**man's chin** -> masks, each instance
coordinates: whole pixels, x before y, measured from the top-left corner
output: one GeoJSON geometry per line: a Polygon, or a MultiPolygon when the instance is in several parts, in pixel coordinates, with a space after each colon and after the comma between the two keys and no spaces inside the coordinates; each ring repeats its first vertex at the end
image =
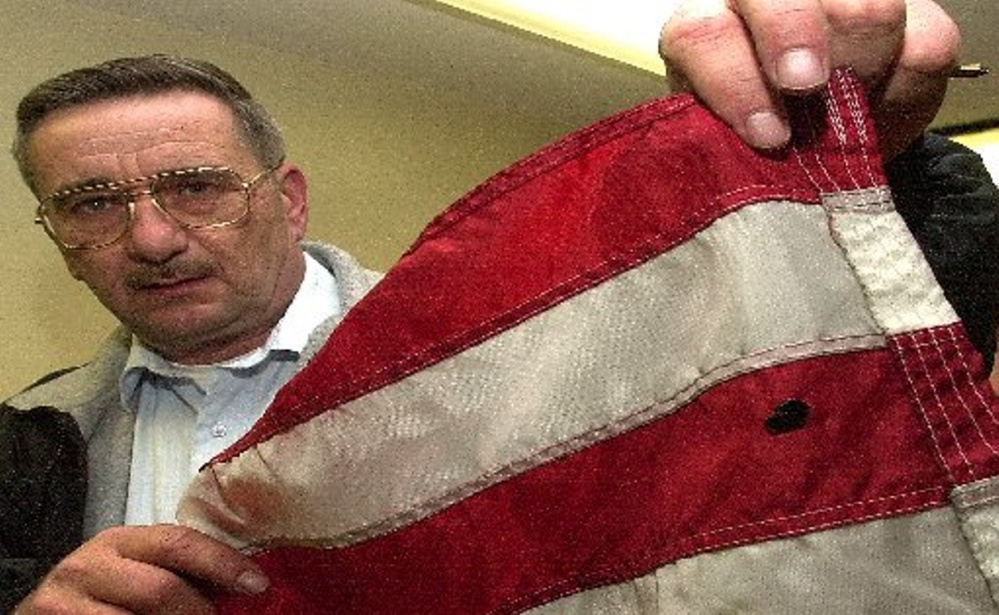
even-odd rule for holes
{"type": "Polygon", "coordinates": [[[137,323],[130,329],[145,344],[167,359],[183,363],[191,363],[183,358],[212,353],[215,348],[225,345],[223,332],[229,322],[217,314],[201,314],[189,308],[182,310],[160,310],[143,318],[141,323],[137,323]]]}

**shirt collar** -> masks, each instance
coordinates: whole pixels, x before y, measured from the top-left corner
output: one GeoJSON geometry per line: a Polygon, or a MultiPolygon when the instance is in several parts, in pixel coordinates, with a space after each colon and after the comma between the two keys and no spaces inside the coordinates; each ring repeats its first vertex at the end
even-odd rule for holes
{"type": "Polygon", "coordinates": [[[314,329],[329,318],[339,313],[341,309],[337,283],[331,272],[305,252],[305,273],[301,284],[287,310],[272,331],[264,345],[245,354],[216,364],[200,365],[185,365],[172,362],[159,355],[133,336],[129,354],[119,382],[122,401],[126,407],[135,408],[140,385],[144,375],[151,373],[173,380],[192,382],[203,392],[208,391],[221,369],[236,370],[252,368],[262,363],[276,353],[289,354],[297,358],[305,348],[314,329]]]}

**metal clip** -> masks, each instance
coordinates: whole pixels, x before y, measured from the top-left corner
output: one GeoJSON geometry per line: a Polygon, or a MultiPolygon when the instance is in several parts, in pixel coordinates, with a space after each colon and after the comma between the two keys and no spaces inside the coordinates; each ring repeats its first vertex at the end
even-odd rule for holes
{"type": "Polygon", "coordinates": [[[981,63],[972,63],[958,66],[951,71],[949,75],[950,78],[977,78],[986,75],[990,72],[988,67],[985,66],[981,63]]]}

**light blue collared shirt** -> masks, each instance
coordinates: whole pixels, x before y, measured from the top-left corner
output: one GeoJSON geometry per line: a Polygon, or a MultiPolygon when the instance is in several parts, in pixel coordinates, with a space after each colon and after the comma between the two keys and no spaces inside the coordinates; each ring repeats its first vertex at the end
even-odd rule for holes
{"type": "Polygon", "coordinates": [[[316,327],[339,311],[336,282],[331,273],[306,253],[306,269],[303,281],[291,304],[263,346],[237,358],[213,365],[183,365],[170,362],[134,339],[120,382],[122,403],[136,414],[125,522],[130,525],[174,522],[177,506],[187,486],[202,465],[246,434],[274,398],[279,390],[299,369],[296,362],[316,327]]]}

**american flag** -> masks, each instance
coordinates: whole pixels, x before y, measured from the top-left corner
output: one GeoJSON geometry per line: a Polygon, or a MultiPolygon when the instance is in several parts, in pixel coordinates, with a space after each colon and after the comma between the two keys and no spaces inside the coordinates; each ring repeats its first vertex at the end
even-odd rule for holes
{"type": "Polygon", "coordinates": [[[286,387],[249,435],[203,469],[180,505],[180,520],[252,553],[274,583],[262,597],[220,596],[223,613],[415,613],[970,612],[994,609],[989,588],[999,569],[995,473],[999,470],[999,408],[987,384],[985,370],[890,198],[861,89],[850,71],[837,71],[828,92],[794,108],[795,144],[770,156],[747,149],[730,130],[688,95],[655,100],[578,131],[501,172],[440,215],[368,297],[352,310],[311,364],[286,387]]]}

